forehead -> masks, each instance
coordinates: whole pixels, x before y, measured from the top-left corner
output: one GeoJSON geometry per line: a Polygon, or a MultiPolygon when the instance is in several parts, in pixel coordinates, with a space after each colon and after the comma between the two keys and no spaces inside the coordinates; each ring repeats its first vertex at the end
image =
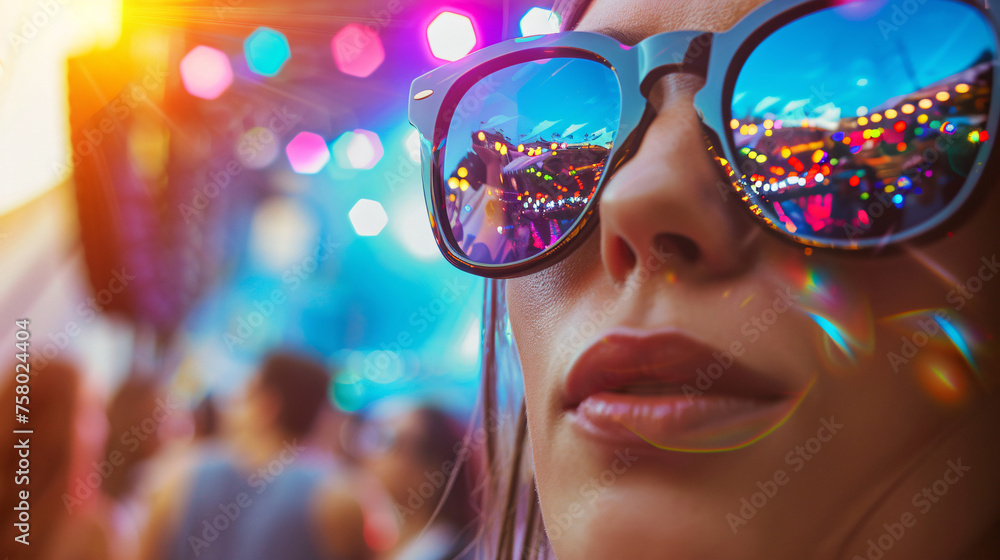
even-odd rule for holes
{"type": "Polygon", "coordinates": [[[727,30],[755,8],[767,2],[767,0],[593,0],[576,29],[583,31],[601,31],[614,30],[619,38],[624,38],[626,43],[634,43],[646,37],[659,33],[678,30],[692,30],[716,32],[727,30]]]}

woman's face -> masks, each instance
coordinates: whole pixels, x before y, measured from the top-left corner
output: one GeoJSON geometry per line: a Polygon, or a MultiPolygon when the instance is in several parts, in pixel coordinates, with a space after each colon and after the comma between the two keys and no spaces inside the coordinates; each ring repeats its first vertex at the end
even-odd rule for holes
{"type": "MultiPolygon", "coordinates": [[[[1000,193],[987,178],[982,206],[948,236],[885,256],[861,256],[808,251],[764,231],[735,196],[724,197],[717,187],[719,174],[703,145],[692,96],[703,84],[689,75],[664,77],[650,99],[659,111],[635,156],[609,180],[602,195],[599,228],[574,254],[544,272],[507,282],[509,312],[523,366],[531,442],[545,526],[558,558],[932,558],[956,557],[988,533],[1000,507],[997,400],[983,386],[993,380],[1000,295],[998,265],[1000,193]],[[600,375],[616,359],[667,381],[616,385],[600,375]],[[765,386],[805,395],[787,421],[769,414],[765,386]],[[603,389],[611,408],[582,410],[581,399],[603,389]],[[940,325],[960,325],[964,336],[946,337],[940,325]],[[702,342],[708,350],[688,352],[689,338],[702,342]],[[630,429],[615,429],[614,420],[631,421],[630,429]],[[733,445],[769,431],[755,444],[733,445]],[[936,308],[944,311],[944,323],[934,320],[936,308]],[[672,421],[655,410],[679,413],[672,421]],[[696,369],[716,374],[698,380],[696,369]]],[[[610,32],[630,42],[673,29],[724,31],[762,2],[751,0],[595,0],[577,29],[610,32]]],[[[813,48],[835,48],[832,41],[816,40],[813,48]]]]}

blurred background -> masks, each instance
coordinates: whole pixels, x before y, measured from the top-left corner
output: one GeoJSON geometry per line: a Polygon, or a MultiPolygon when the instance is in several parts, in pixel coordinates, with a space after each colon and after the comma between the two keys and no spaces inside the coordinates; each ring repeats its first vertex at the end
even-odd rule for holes
{"type": "MultiPolygon", "coordinates": [[[[372,457],[397,447],[407,429],[418,443],[437,433],[455,455],[476,401],[481,347],[482,282],[448,266],[435,245],[426,219],[416,134],[406,120],[408,89],[412,78],[493,42],[558,29],[550,4],[521,0],[343,0],[278,2],[271,0],[5,0],[0,3],[0,233],[0,340],[15,342],[21,320],[29,320],[33,408],[27,426],[48,431],[35,437],[36,463],[53,460],[63,468],[37,473],[31,483],[37,540],[63,533],[54,519],[76,515],[93,494],[107,493],[104,537],[115,557],[139,556],[158,493],[176,482],[190,492],[205,480],[206,448],[237,449],[229,458],[240,478],[277,457],[282,446],[267,447],[245,435],[275,433],[274,443],[307,440],[328,472],[368,471],[376,482],[392,469],[371,466],[372,457]],[[329,378],[322,384],[272,382],[290,379],[318,363],[329,378]],[[288,410],[318,410],[306,429],[289,427],[288,410]],[[127,468],[110,461],[117,448],[127,468]],[[185,448],[178,462],[165,450],[185,448]],[[299,386],[299,394],[282,394],[282,387],[299,386]],[[54,504],[50,514],[41,513],[44,499],[54,504]]],[[[366,542],[372,551],[398,550],[407,523],[396,509],[396,537],[366,542]]],[[[411,450],[434,466],[448,457],[428,441],[411,450]]],[[[4,368],[4,400],[15,393],[12,368],[4,368]]],[[[366,535],[379,525],[364,504],[366,535]]],[[[382,478],[382,496],[415,488],[392,489],[382,478]]],[[[172,519],[186,519],[183,506],[175,505],[172,519]]]]}

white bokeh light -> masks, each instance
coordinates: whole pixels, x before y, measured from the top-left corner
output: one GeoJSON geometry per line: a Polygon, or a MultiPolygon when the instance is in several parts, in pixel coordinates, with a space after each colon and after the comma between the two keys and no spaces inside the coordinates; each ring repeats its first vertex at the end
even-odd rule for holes
{"type": "Polygon", "coordinates": [[[384,152],[380,139],[376,133],[362,129],[354,130],[346,149],[346,155],[352,167],[356,169],[371,169],[379,162],[384,154],[384,152]]]}
{"type": "Polygon", "coordinates": [[[551,10],[539,7],[533,7],[521,18],[519,26],[522,36],[528,36],[555,33],[559,31],[560,27],[560,22],[557,15],[552,12],[551,10]]]}
{"type": "Polygon", "coordinates": [[[407,137],[405,144],[411,159],[418,164],[421,161],[420,148],[420,137],[417,130],[413,130],[407,137]]]}
{"type": "Polygon", "coordinates": [[[350,220],[357,234],[361,236],[377,236],[386,226],[388,222],[388,217],[384,209],[380,203],[376,201],[367,199],[360,199],[349,212],[350,220]]]}
{"type": "Polygon", "coordinates": [[[449,11],[445,11],[437,16],[428,26],[426,34],[431,52],[437,58],[447,61],[455,61],[470,53],[475,48],[477,41],[477,35],[471,19],[466,16],[449,11]]]}
{"type": "MultiPolygon", "coordinates": [[[[422,260],[431,260],[442,258],[433,235],[423,199],[417,196],[408,196],[394,207],[394,217],[391,229],[394,236],[405,249],[416,258],[422,260]]],[[[412,192],[421,193],[418,179],[417,183],[413,185],[412,192]]]]}

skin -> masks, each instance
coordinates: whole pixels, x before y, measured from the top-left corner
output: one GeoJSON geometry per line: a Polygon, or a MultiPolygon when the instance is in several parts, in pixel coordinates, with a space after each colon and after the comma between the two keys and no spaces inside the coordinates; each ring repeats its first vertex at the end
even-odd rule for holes
{"type": "MultiPolygon", "coordinates": [[[[983,333],[997,333],[1000,287],[990,281],[958,312],[946,298],[955,285],[936,274],[928,262],[962,282],[976,275],[982,263],[1000,250],[995,216],[1000,209],[1000,192],[987,176],[979,187],[988,190],[976,213],[953,229],[953,235],[909,246],[895,254],[864,257],[804,249],[764,230],[735,196],[724,200],[714,186],[719,174],[703,146],[691,97],[702,85],[698,78],[675,74],[660,81],[650,103],[659,111],[634,158],[609,180],[601,197],[600,226],[572,256],[539,273],[507,282],[509,313],[523,367],[530,436],[542,512],[553,547],[560,560],[599,558],[755,559],[760,558],[865,558],[869,545],[908,512],[917,520],[883,558],[996,558],[1000,511],[1000,457],[995,449],[1000,433],[1000,405],[950,344],[928,346],[895,372],[886,355],[901,349],[901,337],[918,331],[916,324],[888,318],[918,309],[941,308],[983,333]],[[616,326],[644,330],[678,328],[720,350],[742,340],[744,365],[805,384],[816,375],[816,383],[794,415],[767,438],[736,451],[694,454],[633,447],[627,450],[637,460],[594,495],[586,486],[614,465],[616,446],[582,436],[567,419],[559,401],[573,358],[616,326]],[[775,291],[787,288],[800,295],[799,305],[821,314],[857,340],[853,364],[802,309],[785,313],[753,344],[739,328],[770,307],[775,291]],[[781,469],[789,479],[735,534],[726,514],[739,515],[742,498],[749,498],[781,469]],[[952,460],[970,468],[925,514],[912,498],[942,478],[952,460]],[[786,461],[831,417],[844,427],[807,461],[786,461]],[[664,268],[649,273],[642,263],[657,247],[673,254],[664,268]],[[945,370],[959,390],[948,392],[927,379],[930,366],[945,370]],[[813,271],[824,289],[806,288],[803,272],[813,271]],[[615,311],[602,320],[597,312],[610,303],[615,311]],[[583,343],[566,347],[566,341],[583,338],[583,343]]],[[[633,42],[655,33],[683,29],[725,31],[761,1],[598,0],[587,11],[577,30],[611,30],[633,42]]],[[[984,339],[975,356],[987,385],[997,369],[995,340],[984,339]]]]}

